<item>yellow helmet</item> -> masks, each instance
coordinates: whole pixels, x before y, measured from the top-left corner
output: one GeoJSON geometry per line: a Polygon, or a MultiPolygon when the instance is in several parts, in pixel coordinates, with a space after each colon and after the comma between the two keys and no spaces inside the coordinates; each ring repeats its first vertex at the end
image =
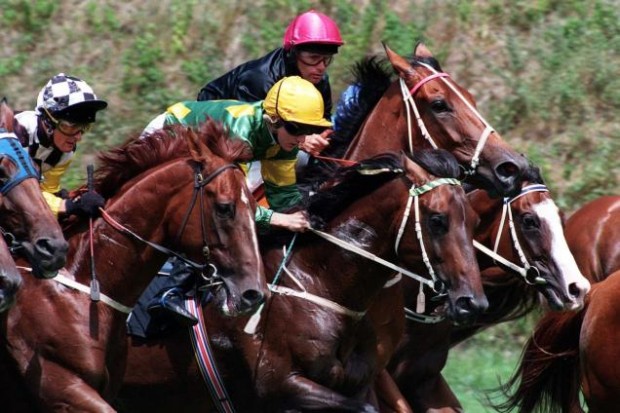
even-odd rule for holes
{"type": "Polygon", "coordinates": [[[328,120],[324,118],[324,104],[322,96],[312,83],[298,76],[292,76],[283,78],[274,84],[268,92],[263,104],[263,108],[268,115],[272,117],[277,117],[287,122],[294,122],[302,124],[327,128],[331,127],[332,123],[328,120]]]}

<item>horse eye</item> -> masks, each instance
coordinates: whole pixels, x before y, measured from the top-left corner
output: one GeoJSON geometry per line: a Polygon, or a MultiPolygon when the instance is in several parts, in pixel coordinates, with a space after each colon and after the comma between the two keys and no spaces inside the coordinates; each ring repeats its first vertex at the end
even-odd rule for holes
{"type": "Polygon", "coordinates": [[[534,215],[530,214],[524,214],[521,218],[522,224],[524,228],[525,229],[530,230],[539,228],[538,220],[537,219],[534,215]]]}
{"type": "Polygon", "coordinates": [[[445,235],[448,231],[448,220],[446,215],[442,214],[432,214],[428,220],[428,224],[430,232],[434,235],[445,235]]]}
{"type": "Polygon", "coordinates": [[[436,99],[431,102],[431,108],[433,112],[438,113],[448,112],[451,110],[450,109],[445,100],[441,99],[436,99]]]}
{"type": "Polygon", "coordinates": [[[216,203],[215,206],[215,211],[218,218],[227,219],[233,219],[235,216],[235,205],[232,203],[216,203]]]}

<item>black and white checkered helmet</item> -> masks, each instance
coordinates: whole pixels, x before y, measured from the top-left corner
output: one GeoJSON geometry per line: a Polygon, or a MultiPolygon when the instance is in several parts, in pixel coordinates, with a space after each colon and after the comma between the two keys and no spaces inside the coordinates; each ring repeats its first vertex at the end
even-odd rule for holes
{"type": "Polygon", "coordinates": [[[62,119],[76,123],[90,123],[95,122],[96,112],[107,107],[107,102],[98,99],[92,89],[87,83],[81,79],[60,73],[50,79],[40,92],[38,96],[36,110],[40,114],[44,114],[46,109],[55,119],[62,119]]]}

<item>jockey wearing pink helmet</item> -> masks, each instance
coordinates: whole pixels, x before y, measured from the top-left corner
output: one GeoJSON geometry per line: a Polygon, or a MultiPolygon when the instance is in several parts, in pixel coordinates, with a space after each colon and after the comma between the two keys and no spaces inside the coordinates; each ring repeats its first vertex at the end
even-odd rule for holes
{"type": "Polygon", "coordinates": [[[247,62],[233,69],[221,77],[209,83],[202,88],[196,100],[234,99],[250,102],[265,99],[268,91],[276,82],[286,76],[300,76],[314,84],[321,93],[325,104],[325,117],[329,119],[332,109],[331,90],[326,70],[340,46],[344,44],[338,27],[334,21],[323,13],[311,10],[296,16],[286,29],[283,39],[283,46],[258,59],[247,62]]]}

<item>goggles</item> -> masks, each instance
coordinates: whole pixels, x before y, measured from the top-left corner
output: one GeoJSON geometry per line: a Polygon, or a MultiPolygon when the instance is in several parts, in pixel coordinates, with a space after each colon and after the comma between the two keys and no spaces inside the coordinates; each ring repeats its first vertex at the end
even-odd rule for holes
{"type": "Polygon", "coordinates": [[[333,60],[333,55],[329,54],[325,55],[325,54],[316,53],[305,51],[301,51],[296,54],[299,60],[306,65],[311,66],[316,66],[322,63],[326,66],[325,67],[329,66],[333,60]]]}
{"type": "Polygon", "coordinates": [[[51,115],[48,110],[44,108],[44,109],[50,120],[53,124],[55,128],[68,137],[73,137],[79,134],[83,134],[89,131],[92,127],[92,123],[73,123],[62,119],[58,120],[51,115]]]}
{"type": "Polygon", "coordinates": [[[303,136],[310,135],[323,132],[326,128],[296,123],[297,122],[284,121],[284,128],[290,135],[297,136],[303,136]]]}

